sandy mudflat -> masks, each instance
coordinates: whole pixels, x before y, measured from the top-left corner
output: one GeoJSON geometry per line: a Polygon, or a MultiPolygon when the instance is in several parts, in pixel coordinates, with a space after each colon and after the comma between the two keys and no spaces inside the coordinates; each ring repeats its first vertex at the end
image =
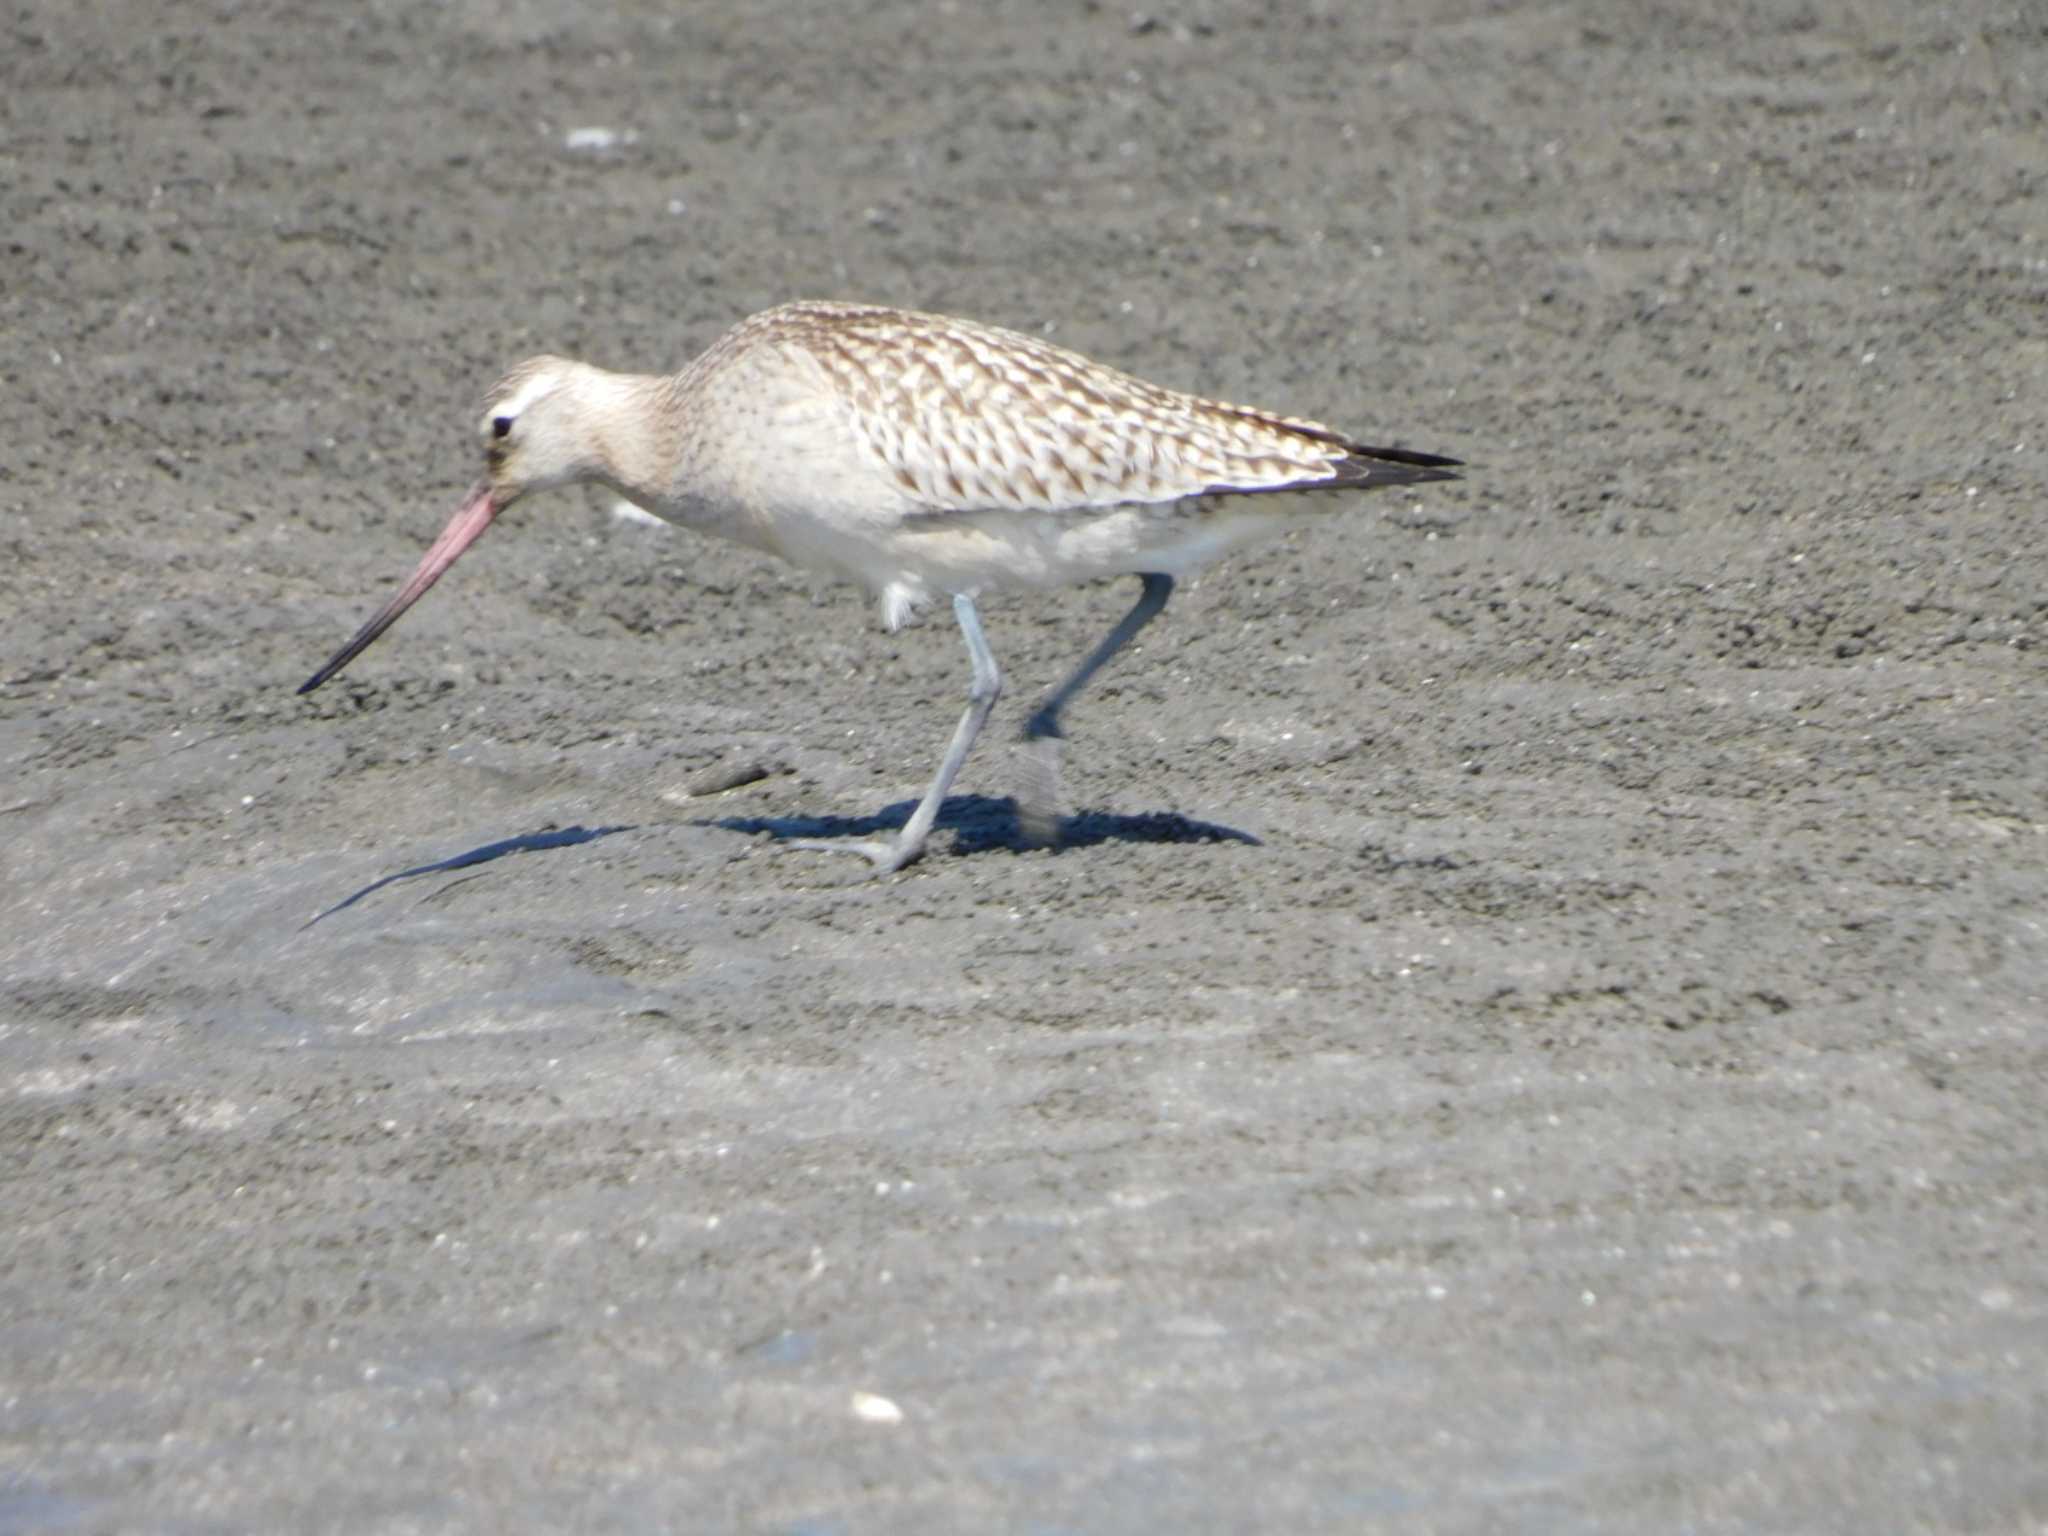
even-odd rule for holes
{"type": "Polygon", "coordinates": [[[12,7],[0,54],[0,1530],[233,1532],[2036,1531],[2048,1517],[2048,13],[2032,2],[1709,7],[1412,0],[1281,22],[1263,4],[1099,5],[126,4],[12,7]],[[1460,485],[1358,500],[1196,585],[1069,716],[1074,839],[1057,855],[1015,846],[1016,724],[1131,598],[1110,585],[989,606],[1012,691],[924,863],[869,885],[848,861],[777,849],[777,831],[901,819],[951,727],[967,671],[947,615],[890,636],[863,595],[686,533],[617,521],[596,492],[525,503],[383,643],[310,700],[291,690],[408,571],[474,473],[474,402],[502,366],[539,349],[645,370],[676,366],[735,317],[795,295],[903,302],[1036,330],[1143,374],[1473,460],[1460,485]]]}

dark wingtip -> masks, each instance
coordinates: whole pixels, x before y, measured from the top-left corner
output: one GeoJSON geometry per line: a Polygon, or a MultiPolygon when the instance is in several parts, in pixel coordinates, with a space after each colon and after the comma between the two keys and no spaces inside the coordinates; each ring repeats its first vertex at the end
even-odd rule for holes
{"type": "Polygon", "coordinates": [[[1248,494],[1330,490],[1362,490],[1461,480],[1457,470],[1464,462],[1455,458],[1399,448],[1371,447],[1346,443],[1345,455],[1311,478],[1257,485],[1219,484],[1210,486],[1211,493],[1248,494]]]}
{"type": "Polygon", "coordinates": [[[1335,476],[1323,483],[1332,488],[1372,488],[1413,485],[1461,479],[1456,468],[1462,461],[1441,456],[1375,448],[1355,451],[1335,466],[1335,476]]]}
{"type": "Polygon", "coordinates": [[[1350,454],[1354,457],[1419,467],[1444,469],[1462,467],[1464,460],[1397,447],[1372,446],[1353,443],[1346,445],[1350,454]]]}

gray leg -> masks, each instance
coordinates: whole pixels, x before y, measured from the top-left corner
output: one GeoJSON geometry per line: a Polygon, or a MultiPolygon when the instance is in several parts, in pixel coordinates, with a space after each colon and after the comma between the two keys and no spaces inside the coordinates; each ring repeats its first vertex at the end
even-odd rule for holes
{"type": "Polygon", "coordinates": [[[1058,716],[1087,683],[1164,608],[1174,589],[1174,578],[1162,573],[1142,574],[1142,589],[1138,600],[1105,638],[1047,698],[1026,724],[1022,735],[1028,744],[1023,782],[1018,797],[1019,830],[1026,842],[1041,845],[1057,843],[1060,828],[1059,743],[1063,736],[1058,716]]]}
{"type": "Polygon", "coordinates": [[[919,857],[949,789],[1001,693],[1001,674],[985,639],[974,602],[967,595],[955,595],[954,607],[973,667],[968,705],[958,724],[938,772],[908,822],[894,840],[854,842],[814,839],[792,841],[784,846],[859,853],[869,858],[878,874],[899,870],[919,857]]]}

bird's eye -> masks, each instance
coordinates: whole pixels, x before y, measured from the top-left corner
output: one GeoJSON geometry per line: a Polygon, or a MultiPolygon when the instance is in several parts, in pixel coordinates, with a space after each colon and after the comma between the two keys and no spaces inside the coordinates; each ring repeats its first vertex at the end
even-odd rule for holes
{"type": "Polygon", "coordinates": [[[507,437],[511,432],[513,425],[513,418],[508,415],[501,415],[494,418],[492,422],[492,433],[495,438],[502,439],[507,437]]]}

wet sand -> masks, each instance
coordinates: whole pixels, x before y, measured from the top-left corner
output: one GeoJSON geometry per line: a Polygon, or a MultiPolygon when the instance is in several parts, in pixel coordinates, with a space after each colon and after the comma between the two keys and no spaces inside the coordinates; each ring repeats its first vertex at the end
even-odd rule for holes
{"type": "Polygon", "coordinates": [[[454,4],[29,7],[3,34],[0,674],[0,1530],[92,1531],[2032,1530],[2048,1519],[2047,761],[2041,749],[2048,495],[2048,26],[2024,5],[1652,8],[1427,1],[1285,22],[1258,5],[786,8],[454,4]],[[504,364],[541,349],[647,371],[675,367],[740,315],[797,295],[899,302],[1033,330],[1159,380],[1470,459],[1461,484],[1354,500],[1193,586],[1068,716],[1074,835],[1057,854],[1017,847],[1015,728],[1132,598],[1123,585],[990,604],[989,636],[1013,686],[922,864],[880,883],[777,837],[901,821],[953,724],[967,672],[948,615],[890,636],[865,597],[743,551],[617,519],[596,492],[526,502],[343,678],[305,700],[291,691],[405,575],[475,472],[474,402],[504,364]]]}

